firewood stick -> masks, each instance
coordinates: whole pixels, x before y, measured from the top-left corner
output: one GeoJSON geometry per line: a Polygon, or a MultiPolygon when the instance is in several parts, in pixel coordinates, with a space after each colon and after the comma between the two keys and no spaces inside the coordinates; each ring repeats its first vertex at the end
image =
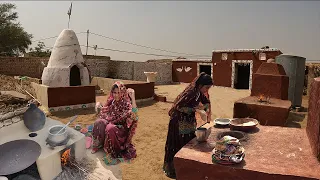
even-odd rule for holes
{"type": "Polygon", "coordinates": [[[35,100],[40,104],[42,103],[38,100],[30,93],[26,90],[24,91],[35,100]]]}

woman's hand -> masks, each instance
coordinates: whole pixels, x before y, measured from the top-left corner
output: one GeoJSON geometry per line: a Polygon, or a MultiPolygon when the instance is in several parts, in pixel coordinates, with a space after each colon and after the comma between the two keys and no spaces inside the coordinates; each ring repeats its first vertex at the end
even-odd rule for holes
{"type": "Polygon", "coordinates": [[[129,129],[132,124],[133,120],[132,118],[128,118],[127,121],[127,126],[129,129]]]}
{"type": "Polygon", "coordinates": [[[127,91],[128,94],[131,99],[135,99],[135,93],[134,89],[130,88],[128,88],[127,91]]]}
{"type": "Polygon", "coordinates": [[[211,116],[209,114],[207,118],[207,123],[209,123],[213,120],[211,120],[211,116]]]}
{"type": "Polygon", "coordinates": [[[97,102],[95,108],[96,113],[99,114],[100,112],[102,107],[103,107],[101,103],[99,102],[97,102]]]}
{"type": "Polygon", "coordinates": [[[131,99],[132,107],[135,108],[137,107],[135,97],[135,91],[133,89],[129,88],[128,87],[127,92],[128,94],[131,99]]]}
{"type": "Polygon", "coordinates": [[[202,110],[197,110],[198,114],[199,113],[202,120],[208,122],[208,117],[206,111],[202,110]]]}

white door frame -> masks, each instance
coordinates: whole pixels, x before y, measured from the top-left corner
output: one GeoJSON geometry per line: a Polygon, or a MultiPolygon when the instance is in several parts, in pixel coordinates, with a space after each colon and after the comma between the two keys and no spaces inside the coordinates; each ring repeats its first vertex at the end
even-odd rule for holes
{"type": "Polygon", "coordinates": [[[252,83],[253,67],[253,60],[232,60],[232,68],[231,83],[231,87],[234,88],[235,75],[235,64],[250,64],[250,69],[249,84],[249,90],[253,89],[252,88],[252,83]]]}
{"type": "Polygon", "coordinates": [[[209,63],[197,63],[197,75],[201,74],[200,73],[200,65],[210,65],[211,67],[211,76],[213,79],[213,63],[211,62],[209,63]]]}

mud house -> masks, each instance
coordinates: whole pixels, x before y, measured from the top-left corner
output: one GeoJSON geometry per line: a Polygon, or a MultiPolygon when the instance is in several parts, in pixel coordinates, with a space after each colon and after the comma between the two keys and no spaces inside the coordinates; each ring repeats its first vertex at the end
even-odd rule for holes
{"type": "Polygon", "coordinates": [[[239,89],[252,89],[252,75],[257,71],[261,64],[269,59],[273,59],[283,53],[279,50],[274,48],[265,47],[260,49],[242,49],[220,50],[214,50],[212,53],[212,61],[213,67],[212,72],[212,76],[216,86],[229,87],[239,89]]]}
{"type": "Polygon", "coordinates": [[[176,59],[172,61],[172,80],[173,82],[177,82],[190,83],[194,78],[198,76],[199,73],[204,72],[212,76],[213,65],[211,59],[176,59]]]}

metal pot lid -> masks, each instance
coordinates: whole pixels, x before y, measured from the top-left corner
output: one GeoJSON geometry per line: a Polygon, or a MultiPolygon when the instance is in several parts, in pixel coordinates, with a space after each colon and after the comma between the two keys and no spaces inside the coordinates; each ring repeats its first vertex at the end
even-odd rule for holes
{"type": "Polygon", "coordinates": [[[37,142],[30,140],[24,139],[20,139],[22,140],[17,140],[8,142],[1,145],[0,146],[0,175],[8,175],[16,173],[25,169],[32,165],[37,160],[41,153],[41,147],[37,142]]]}

